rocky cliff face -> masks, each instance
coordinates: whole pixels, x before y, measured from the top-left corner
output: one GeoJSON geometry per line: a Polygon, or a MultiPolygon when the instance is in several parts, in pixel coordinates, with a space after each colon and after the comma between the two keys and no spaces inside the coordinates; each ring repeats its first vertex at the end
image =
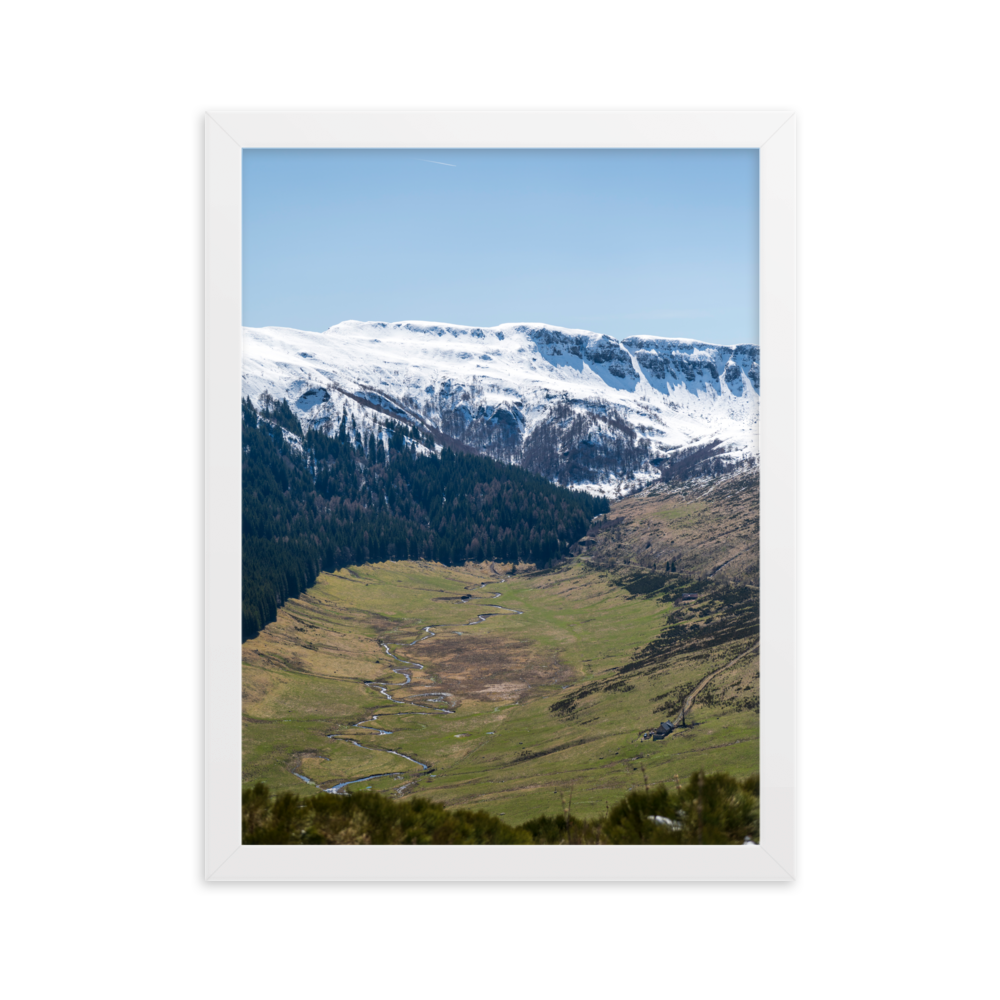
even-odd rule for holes
{"type": "Polygon", "coordinates": [[[482,328],[418,322],[391,323],[347,321],[320,333],[278,328],[244,329],[244,393],[256,402],[264,392],[289,401],[305,426],[335,430],[344,419],[364,435],[388,418],[420,427],[427,442],[470,449],[523,466],[556,481],[612,496],[664,475],[680,477],[756,463],[760,349],[753,345],[728,347],[678,339],[635,337],[622,341],[594,332],[527,323],[482,328]]]}

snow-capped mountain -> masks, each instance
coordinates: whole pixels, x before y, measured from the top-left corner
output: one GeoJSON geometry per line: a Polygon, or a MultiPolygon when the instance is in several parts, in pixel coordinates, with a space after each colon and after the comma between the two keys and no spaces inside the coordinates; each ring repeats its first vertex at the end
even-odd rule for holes
{"type": "Polygon", "coordinates": [[[725,469],[758,459],[759,350],[755,345],[721,346],[683,339],[635,337],[620,341],[603,334],[532,323],[514,323],[485,328],[426,322],[343,322],[320,333],[273,327],[244,329],[243,394],[257,403],[265,392],[275,399],[286,399],[305,427],[336,429],[344,414],[364,434],[389,418],[421,427],[439,446],[465,447],[527,468],[554,480],[611,496],[660,476],[725,469]]]}

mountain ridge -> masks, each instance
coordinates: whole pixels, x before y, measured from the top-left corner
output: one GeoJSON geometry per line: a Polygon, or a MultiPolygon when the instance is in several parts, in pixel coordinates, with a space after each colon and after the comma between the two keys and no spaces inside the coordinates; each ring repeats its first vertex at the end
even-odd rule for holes
{"type": "Polygon", "coordinates": [[[305,429],[333,429],[345,416],[365,434],[389,417],[419,427],[437,448],[452,443],[524,467],[557,482],[609,497],[624,494],[661,476],[722,471],[758,462],[757,431],[760,386],[758,346],[749,344],[718,345],[687,338],[632,337],[621,340],[596,332],[541,323],[507,323],[488,328],[426,321],[345,321],[317,333],[281,327],[244,328],[243,395],[257,402],[263,394],[290,402],[305,429]]]}

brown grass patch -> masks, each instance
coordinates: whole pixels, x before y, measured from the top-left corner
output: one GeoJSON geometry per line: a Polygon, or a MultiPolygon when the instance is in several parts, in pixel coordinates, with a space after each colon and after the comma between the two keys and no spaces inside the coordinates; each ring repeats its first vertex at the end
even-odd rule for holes
{"type": "Polygon", "coordinates": [[[615,503],[607,522],[594,522],[585,554],[596,568],[619,569],[625,566],[662,571],[667,564],[673,563],[678,573],[691,578],[711,577],[759,586],[759,472],[751,469],[721,481],[700,481],[670,486],[660,485],[615,503]]]}
{"type": "Polygon", "coordinates": [[[519,700],[537,688],[571,683],[575,678],[572,669],[554,660],[551,653],[543,655],[531,642],[509,638],[496,632],[486,636],[462,635],[459,642],[435,642],[417,657],[433,675],[433,681],[418,671],[414,671],[413,682],[407,689],[409,697],[420,696],[419,692],[444,689],[455,695],[487,702],[519,700]]]}

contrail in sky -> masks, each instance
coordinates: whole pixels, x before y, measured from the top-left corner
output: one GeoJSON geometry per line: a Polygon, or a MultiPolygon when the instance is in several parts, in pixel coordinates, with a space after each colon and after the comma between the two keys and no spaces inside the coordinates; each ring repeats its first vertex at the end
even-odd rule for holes
{"type": "Polygon", "coordinates": [[[455,164],[446,163],[442,161],[434,161],[423,159],[422,158],[422,162],[426,162],[451,167],[456,167],[455,164]]]}

